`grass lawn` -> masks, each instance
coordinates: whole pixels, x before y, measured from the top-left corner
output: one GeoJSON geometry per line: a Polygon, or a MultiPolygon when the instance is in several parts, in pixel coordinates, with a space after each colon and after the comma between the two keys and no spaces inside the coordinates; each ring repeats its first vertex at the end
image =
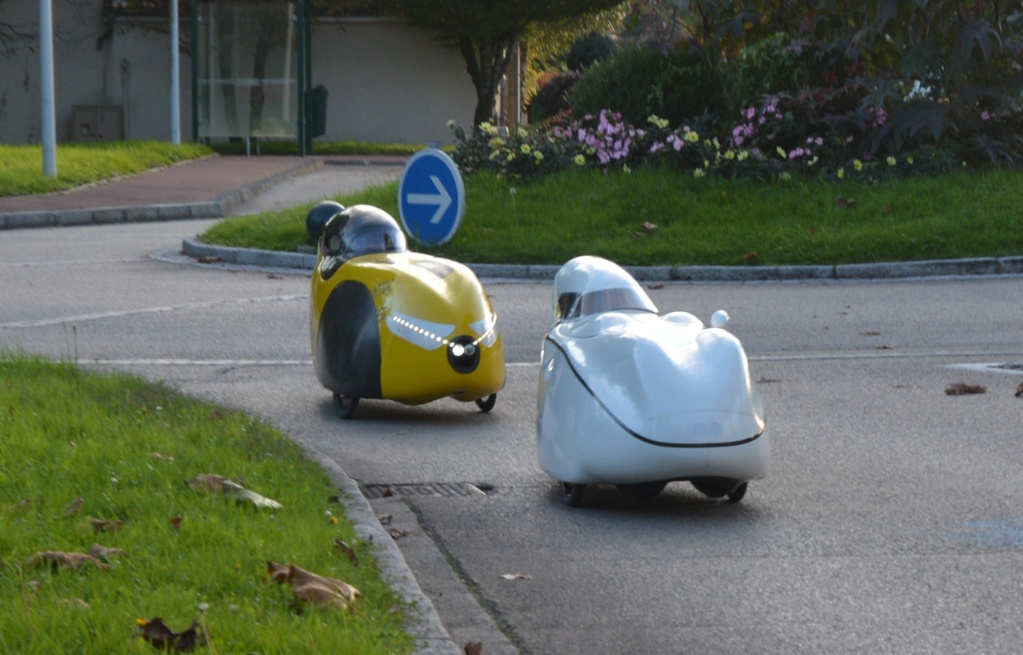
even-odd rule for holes
{"type": "Polygon", "coordinates": [[[196,653],[330,653],[389,654],[411,652],[415,644],[404,628],[405,607],[381,576],[369,545],[356,536],[326,472],[305,458],[297,445],[267,425],[245,415],[184,397],[168,388],[125,375],[87,373],[70,364],[0,353],[0,592],[0,652],[44,655],[158,652],[136,634],[156,627],[157,616],[175,633],[184,632],[193,622],[211,638],[196,653]],[[319,609],[298,599],[300,588],[268,580],[268,561],[299,568],[352,585],[362,594],[349,610],[334,606],[319,609]],[[222,475],[284,506],[273,510],[214,491],[200,491],[185,482],[207,473],[222,475]],[[354,560],[334,545],[338,539],[354,548],[354,560]]]}
{"type": "Polygon", "coordinates": [[[124,141],[120,142],[66,143],[58,144],[56,151],[57,176],[53,178],[43,175],[42,146],[22,146],[0,145],[0,196],[35,194],[65,190],[86,184],[122,176],[136,174],[149,169],[211,154],[213,150],[201,144],[190,143],[174,146],[167,142],[145,141],[124,141]]]}
{"type": "MultiPolygon", "coordinates": [[[[645,168],[628,173],[569,172],[531,181],[512,181],[487,173],[465,177],[466,209],[462,228],[450,243],[435,248],[412,243],[411,248],[469,263],[560,264],[579,254],[601,255],[623,265],[821,265],[1017,255],[1023,254],[1023,231],[1019,212],[1023,173],[1003,169],[874,182],[761,181],[702,178],[674,171],[645,168]]],[[[303,221],[312,203],[287,210],[224,220],[201,236],[206,243],[276,250],[292,250],[309,242],[303,221]]],[[[398,218],[396,182],[336,198],[342,205],[365,203],[379,206],[398,218]]]]}

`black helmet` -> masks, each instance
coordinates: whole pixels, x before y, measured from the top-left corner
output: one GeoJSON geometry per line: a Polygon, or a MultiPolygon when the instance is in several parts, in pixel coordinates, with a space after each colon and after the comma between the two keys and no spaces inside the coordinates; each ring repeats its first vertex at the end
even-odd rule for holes
{"type": "Polygon", "coordinates": [[[374,253],[395,252],[404,252],[407,247],[406,239],[396,220],[386,212],[376,207],[368,205],[354,205],[332,216],[325,225],[319,246],[324,257],[336,257],[342,262],[356,256],[374,253]]]}
{"type": "Polygon", "coordinates": [[[341,204],[331,201],[322,201],[307,213],[306,224],[307,233],[313,241],[318,240],[322,233],[327,222],[336,214],[341,212],[345,209],[341,204]]]}

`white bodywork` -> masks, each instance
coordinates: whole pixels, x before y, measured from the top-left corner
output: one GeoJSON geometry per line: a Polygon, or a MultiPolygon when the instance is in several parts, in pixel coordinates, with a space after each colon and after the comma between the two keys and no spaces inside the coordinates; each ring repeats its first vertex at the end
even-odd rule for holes
{"type": "Polygon", "coordinates": [[[543,345],[538,394],[537,442],[539,463],[545,472],[560,482],[575,484],[629,484],[673,480],[720,479],[727,487],[765,476],[769,452],[765,417],[758,395],[752,385],[746,354],[738,339],[723,329],[728,314],[716,311],[709,329],[694,315],[682,311],[660,315],[648,296],[630,275],[612,262],[594,257],[578,257],[564,265],[554,280],[555,324],[547,334],[543,345]]]}

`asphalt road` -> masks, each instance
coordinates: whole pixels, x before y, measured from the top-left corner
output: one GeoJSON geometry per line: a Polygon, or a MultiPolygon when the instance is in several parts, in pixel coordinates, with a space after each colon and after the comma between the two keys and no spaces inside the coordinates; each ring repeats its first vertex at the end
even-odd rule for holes
{"type": "Polygon", "coordinates": [[[371,497],[387,486],[398,493],[370,501],[404,533],[396,541],[457,645],[482,640],[484,653],[582,654],[605,653],[1016,653],[1023,642],[1023,508],[1020,370],[991,366],[1023,363],[1023,278],[1013,277],[860,283],[840,282],[713,284],[668,283],[649,292],[662,311],[685,309],[706,320],[715,309],[729,310],[732,330],[747,346],[754,378],[765,398],[773,447],[770,473],[737,506],[710,500],[678,482],[650,502],[629,501],[610,488],[591,490],[582,508],[565,507],[535,459],[536,380],[540,341],[550,321],[550,284],[484,280],[497,310],[509,360],[508,381],[491,415],[448,399],[416,408],[364,400],[354,421],[340,421],[308,365],[308,278],[185,264],[150,258],[210,224],[196,221],[7,231],[0,240],[0,345],[168,380],[182,391],[265,416],[301,442],[334,459],[371,497]],[[944,391],[956,381],[984,385],[986,394],[951,396],[944,391]]]}

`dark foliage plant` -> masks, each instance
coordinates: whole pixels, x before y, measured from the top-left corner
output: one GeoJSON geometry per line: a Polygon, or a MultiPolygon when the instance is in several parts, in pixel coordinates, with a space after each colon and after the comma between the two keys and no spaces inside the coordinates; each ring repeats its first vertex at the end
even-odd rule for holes
{"type": "Polygon", "coordinates": [[[614,39],[606,35],[590,32],[573,43],[565,57],[565,64],[570,71],[582,72],[596,62],[613,57],[618,52],[618,46],[614,39]]]}
{"type": "Polygon", "coordinates": [[[539,87],[530,102],[528,113],[530,122],[534,124],[559,115],[570,113],[571,108],[567,97],[577,81],[581,78],[582,74],[574,71],[556,71],[546,75],[541,79],[539,87]]]}
{"type": "Polygon", "coordinates": [[[966,4],[949,0],[875,0],[852,7],[837,0],[820,0],[811,10],[794,3],[779,4],[755,0],[694,0],[684,3],[647,0],[678,23],[662,34],[681,34],[678,25],[691,31],[651,48],[631,47],[586,69],[567,96],[572,114],[549,118],[532,131],[461,134],[459,141],[465,163],[476,170],[492,170],[512,176],[532,176],[577,165],[622,170],[642,165],[665,165],[700,175],[782,180],[796,175],[820,179],[871,180],[981,166],[1018,166],[1023,160],[1023,9],[1007,0],[966,4]]]}
{"type": "Polygon", "coordinates": [[[666,54],[644,47],[622,49],[615,57],[594,63],[572,89],[569,99],[575,116],[596,115],[604,108],[612,108],[630,122],[642,125],[651,114],[663,117],[676,125],[703,115],[721,116],[724,109],[722,85],[717,72],[708,65],[700,53],[686,46],[666,54]]]}

